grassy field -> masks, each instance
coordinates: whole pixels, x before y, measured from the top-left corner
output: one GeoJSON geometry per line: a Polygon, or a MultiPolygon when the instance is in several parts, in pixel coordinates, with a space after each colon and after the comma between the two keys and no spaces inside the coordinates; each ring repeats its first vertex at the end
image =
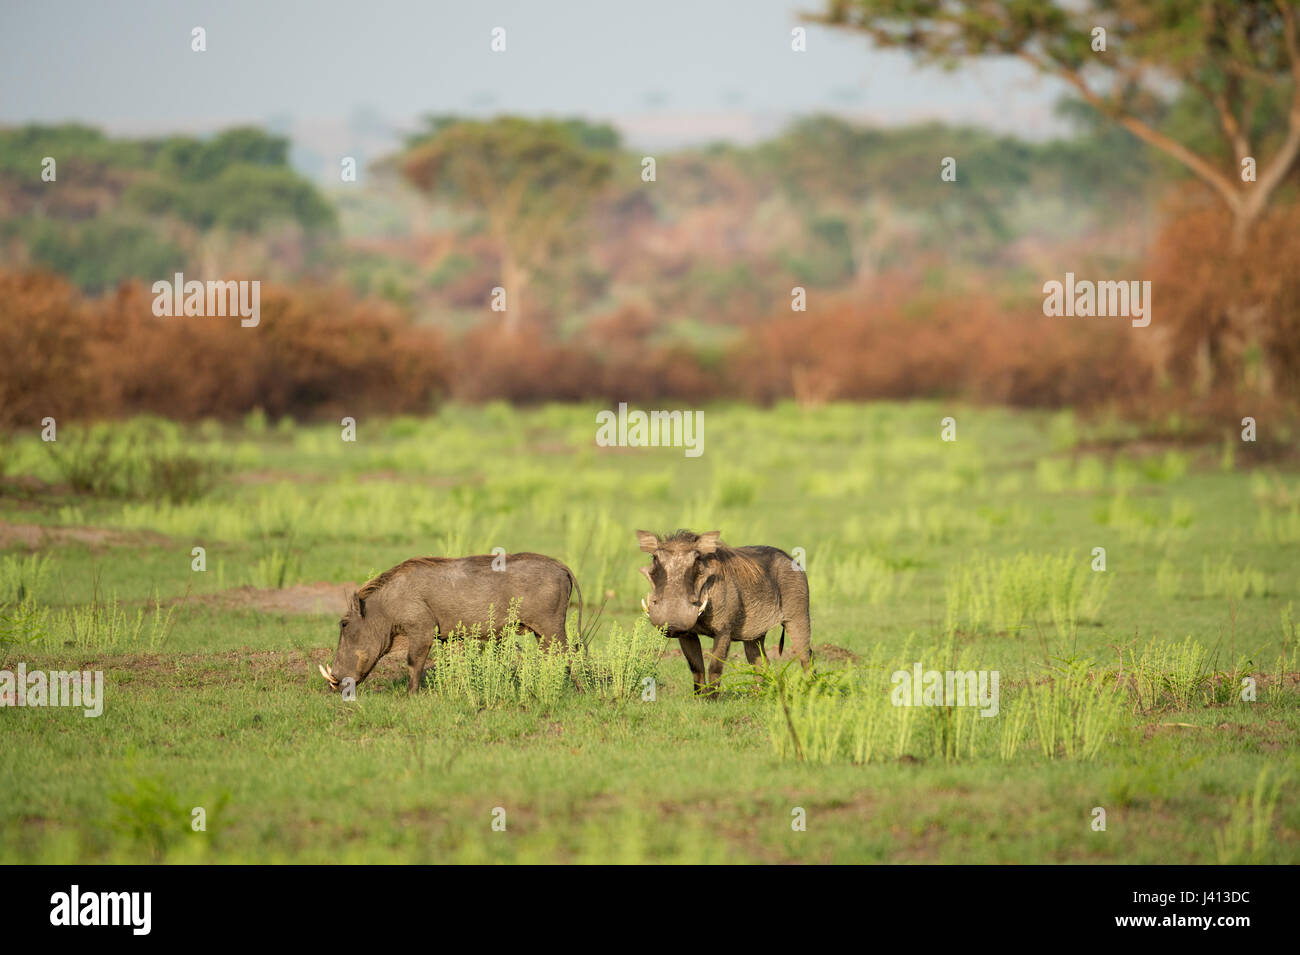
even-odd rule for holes
{"type": "Polygon", "coordinates": [[[248,420],[239,428],[139,420],[80,432],[63,426],[53,447],[29,435],[0,446],[0,668],[103,670],[103,715],[51,707],[0,708],[0,861],[1114,862],[1300,862],[1300,694],[1294,612],[1300,566],[1300,475],[1281,467],[1244,465],[1239,441],[1200,447],[1142,435],[1120,424],[1085,426],[1070,416],[911,403],[759,410],[730,405],[706,408],[703,456],[687,458],[680,448],[597,448],[594,406],[448,408],[431,419],[360,420],[353,442],[338,427],[248,420]],[[452,648],[438,672],[462,672],[407,698],[404,661],[393,656],[347,701],[328,691],[315,666],[331,658],[345,592],[410,555],[486,553],[496,549],[550,553],[575,569],[593,629],[585,688],[536,676],[548,663],[537,650],[490,660],[452,648]],[[643,622],[636,528],[719,530],[730,544],[773,544],[801,557],[810,579],[816,678],[774,658],[765,677],[747,671],[735,647],[720,700],[693,698],[685,660],[643,622]],[[891,673],[924,668],[998,671],[1001,699],[995,718],[968,708],[891,706],[891,673]],[[941,441],[941,418],[955,417],[956,441],[941,441]]]}

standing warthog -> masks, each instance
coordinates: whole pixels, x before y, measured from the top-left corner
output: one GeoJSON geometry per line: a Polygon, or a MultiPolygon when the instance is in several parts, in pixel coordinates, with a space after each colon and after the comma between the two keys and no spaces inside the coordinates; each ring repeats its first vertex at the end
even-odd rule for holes
{"type": "Polygon", "coordinates": [[[518,599],[519,629],[533,631],[544,648],[554,640],[566,645],[566,615],[572,591],[578,591],[578,625],[581,630],[581,592],[571,570],[559,561],[534,553],[506,554],[502,570],[493,570],[494,556],[484,555],[459,558],[419,557],[408,560],[374,577],[352,595],[346,615],[341,619],[338,647],[331,665],[318,667],[333,689],[339,689],[346,678],[361,683],[391,647],[399,633],[408,639],[409,693],[421,687],[426,659],[435,637],[445,640],[462,624],[467,630],[477,623],[486,639],[491,615],[499,628],[506,616],[512,600],[518,599]]]}
{"type": "Polygon", "coordinates": [[[781,651],[788,631],[792,646],[806,670],[811,662],[810,643],[809,594],[806,576],[785,552],[770,546],[731,547],[720,541],[719,530],[699,535],[683,530],[662,539],[647,531],[636,531],[641,550],[653,555],[652,566],[640,568],[655,590],[641,603],[653,626],[665,628],[668,636],[678,638],[693,675],[696,692],[707,692],[718,682],[732,640],[743,640],[748,663],[766,662],[765,635],[779,624],[782,628],[781,651]],[[699,636],[714,638],[706,677],[699,636]]]}

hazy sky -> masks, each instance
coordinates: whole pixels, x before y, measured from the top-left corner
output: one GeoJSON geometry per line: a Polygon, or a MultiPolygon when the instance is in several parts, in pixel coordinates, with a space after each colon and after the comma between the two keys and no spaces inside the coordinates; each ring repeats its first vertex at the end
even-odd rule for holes
{"type": "Polygon", "coordinates": [[[904,55],[875,53],[861,36],[810,27],[807,53],[791,52],[790,33],[800,10],[817,10],[821,0],[532,0],[526,2],[381,0],[221,0],[215,3],[177,0],[0,0],[0,123],[81,120],[119,132],[206,131],[239,122],[269,123],[326,152],[369,127],[409,126],[422,114],[434,112],[580,115],[617,122],[633,145],[651,145],[723,138],[747,140],[770,132],[791,116],[827,110],[887,124],[929,117],[974,122],[1033,138],[1058,129],[1050,110],[1062,88],[1011,62],[986,62],[955,73],[914,68],[904,55]],[[191,28],[206,28],[208,52],[190,51],[191,28]],[[507,52],[490,52],[491,29],[506,28],[507,52]]]}

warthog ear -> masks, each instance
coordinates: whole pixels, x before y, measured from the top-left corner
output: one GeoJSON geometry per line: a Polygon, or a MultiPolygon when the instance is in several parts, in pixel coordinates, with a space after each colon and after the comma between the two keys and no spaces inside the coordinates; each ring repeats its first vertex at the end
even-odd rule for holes
{"type": "Polygon", "coordinates": [[[652,533],[642,530],[636,531],[639,544],[641,550],[648,553],[653,553],[659,548],[659,539],[652,533]]]}
{"type": "Polygon", "coordinates": [[[705,555],[714,553],[719,545],[720,531],[716,530],[699,535],[696,548],[700,553],[705,555]]]}
{"type": "Polygon", "coordinates": [[[349,601],[349,610],[356,610],[360,616],[364,617],[364,600],[360,599],[358,591],[354,591],[349,601]]]}

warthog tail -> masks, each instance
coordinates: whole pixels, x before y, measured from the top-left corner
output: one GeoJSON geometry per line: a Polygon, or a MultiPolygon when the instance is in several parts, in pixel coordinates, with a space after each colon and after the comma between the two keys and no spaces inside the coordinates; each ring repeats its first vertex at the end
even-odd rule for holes
{"type": "Polygon", "coordinates": [[[582,621],[583,601],[581,591],[575,576],[571,569],[566,566],[564,568],[571,582],[572,591],[577,593],[578,611],[578,628],[579,638],[585,646],[587,641],[584,637],[582,627],[582,621]]]}
{"type": "Polygon", "coordinates": [[[783,653],[784,643],[786,635],[786,627],[783,622],[781,636],[779,640],[778,651],[779,655],[783,653]]]}

